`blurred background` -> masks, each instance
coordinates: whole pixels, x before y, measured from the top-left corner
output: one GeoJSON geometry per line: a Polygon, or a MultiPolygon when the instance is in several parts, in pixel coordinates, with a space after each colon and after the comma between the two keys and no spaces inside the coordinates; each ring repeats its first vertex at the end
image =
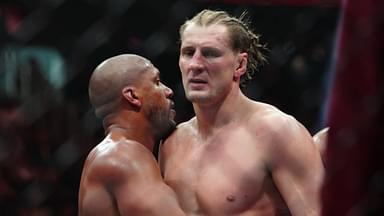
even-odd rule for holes
{"type": "Polygon", "coordinates": [[[174,90],[177,115],[176,119],[179,123],[193,116],[192,106],[184,97],[178,65],[178,28],[186,19],[190,18],[203,8],[223,9],[237,16],[247,10],[254,30],[262,36],[261,41],[266,44],[270,51],[266,53],[268,62],[248,85],[244,91],[251,98],[274,105],[297,118],[313,134],[324,126],[325,110],[335,38],[340,12],[339,2],[335,0],[289,1],[280,0],[240,1],[164,0],[158,1],[140,0],[2,0],[0,6],[0,207],[0,215],[77,215],[77,194],[83,162],[90,149],[98,143],[104,135],[100,120],[95,118],[88,99],[88,80],[93,69],[106,58],[123,53],[135,53],[150,59],[160,70],[163,82],[174,90]]]}

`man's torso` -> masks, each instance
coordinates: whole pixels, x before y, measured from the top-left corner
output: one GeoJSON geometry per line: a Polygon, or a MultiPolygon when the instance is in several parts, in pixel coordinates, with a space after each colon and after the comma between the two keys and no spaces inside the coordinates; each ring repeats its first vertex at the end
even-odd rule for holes
{"type": "Polygon", "coordinates": [[[290,215],[286,206],[274,185],[268,169],[269,152],[268,145],[269,140],[267,132],[263,127],[250,129],[247,121],[226,125],[217,131],[209,138],[205,140],[199,138],[194,128],[189,126],[178,129],[170,139],[169,143],[175,147],[170,155],[166,160],[163,172],[165,180],[177,193],[183,208],[187,214],[196,215],[290,215]]]}

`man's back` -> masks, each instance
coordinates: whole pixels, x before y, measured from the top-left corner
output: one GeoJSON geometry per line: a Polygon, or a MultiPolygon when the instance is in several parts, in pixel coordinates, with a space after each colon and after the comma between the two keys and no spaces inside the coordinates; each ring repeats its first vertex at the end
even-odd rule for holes
{"type": "MultiPolygon", "coordinates": [[[[281,166],[281,163],[292,163],[279,156],[290,157],[293,152],[281,152],[286,150],[294,152],[296,147],[278,146],[284,144],[279,136],[285,136],[284,128],[273,128],[273,126],[280,127],[280,121],[293,121],[287,116],[269,106],[258,104],[253,112],[244,115],[240,118],[214,131],[209,138],[205,139],[200,136],[196,126],[196,117],[180,126],[162,146],[161,162],[165,180],[175,191],[179,198],[183,209],[187,214],[198,215],[291,215],[279,189],[286,189],[283,177],[294,177],[303,175],[302,171],[296,169],[297,164],[287,165],[287,167],[281,166]],[[293,171],[292,175],[282,174],[293,171]]],[[[285,179],[293,185],[303,180],[299,179],[285,179]]],[[[299,134],[304,139],[312,139],[308,136],[299,134]]],[[[316,150],[309,147],[311,152],[316,150]]],[[[288,190],[283,192],[289,194],[288,190]]],[[[296,197],[296,193],[291,195],[296,197]]]]}
{"type": "Polygon", "coordinates": [[[170,188],[163,183],[157,164],[150,151],[139,143],[133,141],[121,140],[115,142],[108,137],[92,150],[88,156],[83,171],[80,185],[79,200],[79,215],[164,215],[169,213],[177,215],[181,212],[178,207],[176,198],[170,188]]]}

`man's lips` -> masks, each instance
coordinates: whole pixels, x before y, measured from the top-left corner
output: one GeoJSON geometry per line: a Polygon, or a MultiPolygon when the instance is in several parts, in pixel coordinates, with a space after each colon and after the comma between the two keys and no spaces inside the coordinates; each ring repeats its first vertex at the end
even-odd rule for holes
{"type": "Polygon", "coordinates": [[[200,78],[192,78],[188,80],[188,83],[191,88],[197,90],[205,88],[205,86],[209,83],[205,80],[200,78]]]}
{"type": "Polygon", "coordinates": [[[190,83],[204,84],[208,82],[207,81],[203,79],[199,78],[192,78],[187,81],[190,83]]]}

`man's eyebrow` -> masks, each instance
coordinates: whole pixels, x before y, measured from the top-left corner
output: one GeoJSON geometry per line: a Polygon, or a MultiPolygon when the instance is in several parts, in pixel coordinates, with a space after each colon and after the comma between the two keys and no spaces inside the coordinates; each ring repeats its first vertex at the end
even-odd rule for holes
{"type": "Polygon", "coordinates": [[[159,70],[156,70],[155,74],[154,75],[154,79],[161,79],[161,75],[159,70]]]}

